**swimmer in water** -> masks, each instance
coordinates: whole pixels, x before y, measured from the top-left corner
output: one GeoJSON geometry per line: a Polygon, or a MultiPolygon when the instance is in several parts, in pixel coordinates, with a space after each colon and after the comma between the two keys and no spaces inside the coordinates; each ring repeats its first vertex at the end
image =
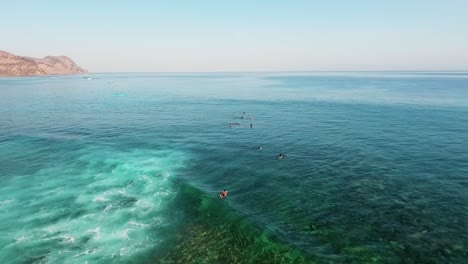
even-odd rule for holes
{"type": "Polygon", "coordinates": [[[251,122],[250,127],[251,128],[253,128],[253,124],[251,122]]]}
{"type": "Polygon", "coordinates": [[[220,196],[221,199],[225,199],[223,198],[227,197],[228,193],[228,190],[227,192],[225,188],[224,191],[221,192],[219,196],[220,196]]]}
{"type": "Polygon", "coordinates": [[[257,151],[261,151],[263,149],[260,145],[258,148],[257,146],[257,151]]]}
{"type": "Polygon", "coordinates": [[[284,157],[285,156],[281,153],[280,152],[278,159],[283,159],[284,157]]]}

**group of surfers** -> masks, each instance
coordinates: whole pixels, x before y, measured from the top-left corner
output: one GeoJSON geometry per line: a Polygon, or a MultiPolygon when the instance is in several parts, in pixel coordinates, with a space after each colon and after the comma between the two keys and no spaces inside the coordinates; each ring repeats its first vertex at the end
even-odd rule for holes
{"type": "MultiPolygon", "coordinates": [[[[226,198],[228,196],[228,192],[225,188],[221,193],[220,191],[219,197],[222,199],[226,198]]],[[[278,159],[283,159],[285,157],[284,154],[280,153],[279,152],[278,159]]],[[[237,125],[238,125],[239,127],[240,123],[230,123],[229,126],[230,127],[237,125]]],[[[263,149],[260,145],[258,148],[257,146],[257,151],[261,151],[263,149]]],[[[253,126],[252,122],[250,125],[250,128],[254,127],[253,126]]],[[[241,119],[244,119],[244,116],[242,116],[241,119]]],[[[251,119],[253,118],[249,117],[250,120],[253,120],[251,119]]],[[[245,112],[243,112],[243,115],[245,115],[245,112]]],[[[233,115],[237,116],[237,113],[233,115]]]]}
{"type": "MultiPolygon", "coordinates": [[[[235,123],[229,123],[229,127],[232,128],[234,126],[240,126],[241,124],[237,122],[235,123]]],[[[243,115],[241,117],[237,117],[237,113],[236,113],[233,115],[237,118],[239,118],[243,120],[245,119],[244,116],[246,113],[247,112],[243,112],[243,115]]],[[[251,122],[253,118],[253,117],[249,116],[248,118],[251,122]]],[[[250,128],[253,128],[253,123],[250,123],[250,128]]]]}
{"type": "MultiPolygon", "coordinates": [[[[219,197],[222,199],[226,198],[228,194],[228,192],[225,188],[221,193],[220,191],[219,197]]],[[[278,159],[283,159],[285,157],[284,154],[280,153],[279,152],[278,159]]],[[[263,149],[261,146],[257,148],[257,151],[259,151],[263,149]]]]}

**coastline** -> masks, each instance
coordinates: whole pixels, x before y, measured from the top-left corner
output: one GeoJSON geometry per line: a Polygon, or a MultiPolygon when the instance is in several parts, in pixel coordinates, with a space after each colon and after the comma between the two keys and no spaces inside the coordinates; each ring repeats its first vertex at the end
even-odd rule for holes
{"type": "Polygon", "coordinates": [[[63,76],[76,76],[90,74],[94,74],[92,73],[63,73],[59,74],[45,74],[31,75],[27,74],[21,75],[6,75],[0,74],[0,78],[7,78],[24,77],[46,77],[63,76]]]}

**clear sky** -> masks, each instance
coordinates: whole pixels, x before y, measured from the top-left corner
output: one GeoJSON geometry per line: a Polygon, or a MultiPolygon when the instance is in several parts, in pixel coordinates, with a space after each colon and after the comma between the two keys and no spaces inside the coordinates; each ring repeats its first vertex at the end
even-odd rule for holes
{"type": "Polygon", "coordinates": [[[468,70],[468,0],[303,0],[253,0],[131,1],[79,0],[75,1],[27,0],[0,0],[0,49],[20,55],[39,57],[50,55],[67,55],[83,67],[93,72],[244,71],[373,70],[468,70]]]}

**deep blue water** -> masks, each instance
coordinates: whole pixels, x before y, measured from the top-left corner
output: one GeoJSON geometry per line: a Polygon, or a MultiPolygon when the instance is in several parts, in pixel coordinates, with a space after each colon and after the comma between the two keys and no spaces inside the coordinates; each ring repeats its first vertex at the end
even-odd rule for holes
{"type": "Polygon", "coordinates": [[[0,263],[222,263],[466,263],[468,259],[468,73],[381,72],[377,73],[255,73],[169,74],[96,74],[83,76],[0,78],[0,259],[0,263]],[[220,200],[217,195],[223,188],[229,191],[228,199],[220,200]],[[280,152],[287,156],[281,161],[277,157],[280,152]],[[230,128],[228,123],[241,123],[230,128]]]}

